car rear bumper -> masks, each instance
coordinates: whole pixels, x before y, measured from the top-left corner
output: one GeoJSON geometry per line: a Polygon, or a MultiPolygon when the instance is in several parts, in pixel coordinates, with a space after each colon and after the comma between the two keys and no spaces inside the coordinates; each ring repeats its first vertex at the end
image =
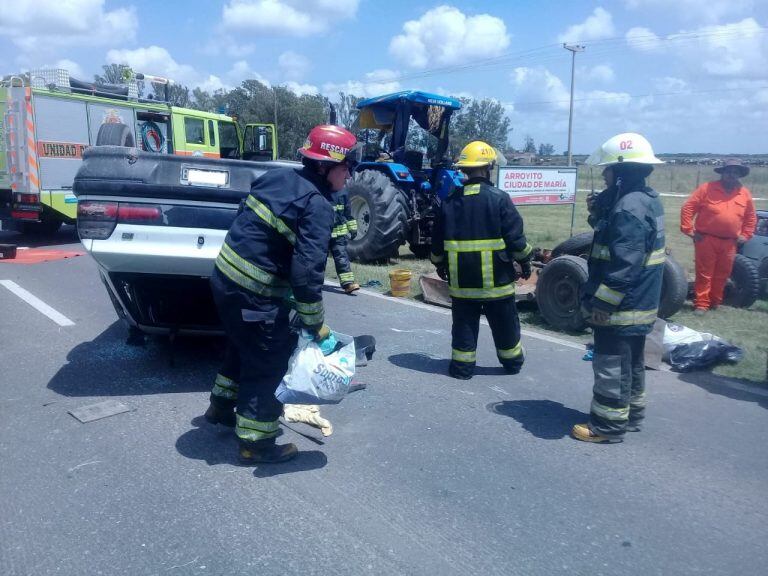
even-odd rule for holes
{"type": "Polygon", "coordinates": [[[226,230],[180,228],[118,224],[109,238],[104,240],[82,240],[83,245],[97,262],[103,280],[116,311],[128,324],[148,333],[180,333],[201,334],[222,333],[209,284],[215,261],[226,234],[226,230]]]}

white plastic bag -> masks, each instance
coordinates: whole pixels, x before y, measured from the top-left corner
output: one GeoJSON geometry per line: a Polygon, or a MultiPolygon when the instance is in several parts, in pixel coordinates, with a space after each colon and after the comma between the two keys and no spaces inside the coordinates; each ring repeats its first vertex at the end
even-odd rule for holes
{"type": "Polygon", "coordinates": [[[664,356],[664,360],[668,361],[670,351],[680,345],[711,340],[714,338],[712,334],[703,332],[699,332],[690,328],[670,322],[666,325],[663,338],[664,356]]]}
{"type": "Polygon", "coordinates": [[[339,403],[348,392],[355,369],[355,347],[353,337],[334,332],[336,338],[342,345],[339,349],[325,357],[316,342],[300,337],[297,348],[290,359],[288,371],[275,392],[276,399],[285,404],[306,404],[310,405],[339,403]]]}

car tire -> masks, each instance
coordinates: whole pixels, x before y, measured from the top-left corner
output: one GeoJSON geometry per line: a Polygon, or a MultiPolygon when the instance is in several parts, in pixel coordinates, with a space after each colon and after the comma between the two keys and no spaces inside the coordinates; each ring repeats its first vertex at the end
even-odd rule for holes
{"type": "Polygon", "coordinates": [[[578,256],[564,255],[552,260],[543,267],[539,274],[536,287],[536,300],[541,314],[545,321],[555,329],[573,331],[583,331],[587,325],[581,310],[580,296],[582,287],[588,279],[587,262],[578,256]]]}
{"type": "MultiPolygon", "coordinates": [[[[687,277],[684,269],[671,255],[667,255],[664,265],[661,295],[658,316],[666,319],[678,312],[685,302],[688,291],[687,277]]],[[[565,255],[577,256],[587,260],[593,241],[593,232],[585,232],[573,236],[556,246],[552,251],[553,259],[565,255]]]]}
{"type": "Polygon", "coordinates": [[[658,317],[666,319],[674,315],[681,309],[685,302],[688,294],[688,284],[686,272],[682,266],[668,253],[664,264],[661,293],[658,313],[658,317]]]}
{"type": "Polygon", "coordinates": [[[757,299],[760,291],[760,283],[758,269],[754,262],[750,259],[740,254],[736,254],[734,259],[732,271],[730,277],[726,283],[723,303],[726,305],[739,308],[747,308],[753,304],[757,299]]]}
{"type": "Polygon", "coordinates": [[[130,127],[121,123],[106,123],[101,125],[97,134],[96,142],[96,146],[102,146],[106,145],[128,147],[135,147],[135,137],[130,127]]]}
{"type": "Polygon", "coordinates": [[[765,257],[758,268],[758,272],[760,287],[759,294],[760,298],[764,299],[768,299],[768,257],[765,257]]]}
{"type": "Polygon", "coordinates": [[[593,232],[586,232],[577,234],[557,245],[552,251],[552,257],[554,258],[566,255],[578,256],[587,259],[590,251],[593,240],[593,232]]]}

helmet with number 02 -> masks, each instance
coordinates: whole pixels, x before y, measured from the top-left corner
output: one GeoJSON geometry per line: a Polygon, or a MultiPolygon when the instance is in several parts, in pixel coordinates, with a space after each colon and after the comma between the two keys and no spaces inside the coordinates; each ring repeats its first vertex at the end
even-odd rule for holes
{"type": "Polygon", "coordinates": [[[358,144],[355,136],[349,131],[341,127],[333,125],[318,125],[311,129],[303,146],[298,149],[298,153],[306,158],[322,162],[337,163],[346,162],[352,171],[360,160],[362,149],[358,144]]]}
{"type": "Polygon", "coordinates": [[[636,133],[622,133],[611,138],[604,143],[586,160],[586,164],[606,167],[622,163],[632,163],[653,165],[665,163],[656,157],[649,141],[641,135],[636,133]]]}

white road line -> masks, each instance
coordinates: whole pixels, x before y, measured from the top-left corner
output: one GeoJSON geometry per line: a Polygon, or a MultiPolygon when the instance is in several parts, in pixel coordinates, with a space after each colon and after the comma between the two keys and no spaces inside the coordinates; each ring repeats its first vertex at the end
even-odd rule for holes
{"type": "MultiPolygon", "coordinates": [[[[451,315],[451,310],[411,300],[400,298],[396,298],[372,291],[361,289],[357,293],[386,300],[398,304],[420,308],[436,313],[444,315],[451,315]]],[[[575,343],[570,341],[545,334],[525,329],[521,329],[521,334],[533,338],[545,341],[562,346],[580,350],[584,350],[584,345],[575,343]]],[[[336,282],[325,281],[326,286],[340,287],[336,282]]],[[[480,320],[483,325],[489,325],[484,318],[480,320]]]]}
{"type": "Polygon", "coordinates": [[[60,326],[73,326],[75,323],[59,312],[54,309],[32,294],[11,280],[0,280],[0,285],[2,285],[41,313],[48,317],[60,326]]]}

